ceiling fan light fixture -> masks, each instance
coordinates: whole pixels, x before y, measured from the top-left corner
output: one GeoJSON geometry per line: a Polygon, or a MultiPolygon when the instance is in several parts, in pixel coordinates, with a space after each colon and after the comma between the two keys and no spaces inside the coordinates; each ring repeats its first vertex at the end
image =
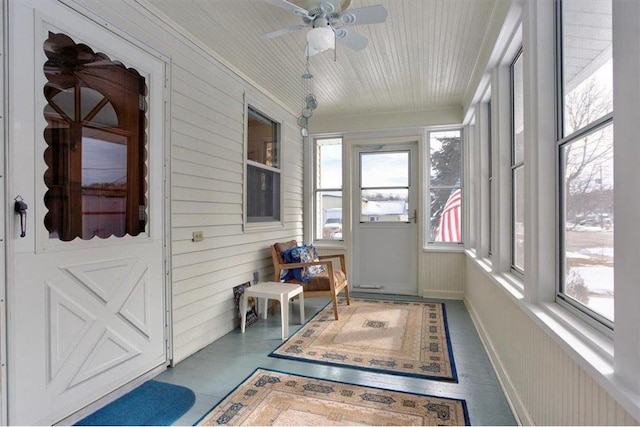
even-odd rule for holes
{"type": "Polygon", "coordinates": [[[323,26],[314,28],[308,32],[307,36],[307,40],[311,48],[319,52],[334,48],[335,40],[335,36],[333,30],[328,26],[323,26]]]}

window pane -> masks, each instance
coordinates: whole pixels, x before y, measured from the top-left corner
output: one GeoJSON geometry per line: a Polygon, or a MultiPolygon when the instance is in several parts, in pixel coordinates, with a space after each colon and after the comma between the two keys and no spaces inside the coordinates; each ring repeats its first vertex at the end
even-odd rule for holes
{"type": "Polygon", "coordinates": [[[47,103],[43,111],[47,124],[44,134],[47,147],[44,156],[47,168],[44,178],[47,189],[44,200],[48,210],[44,221],[50,238],[69,242],[79,237],[84,240],[114,236],[137,235],[145,231],[147,222],[146,141],[146,99],[147,89],[144,77],[132,68],[127,68],[119,61],[110,61],[103,53],[94,53],[87,45],[77,44],[66,35],[50,33],[43,47],[48,59],[43,68],[47,82],[43,88],[47,103]]]}
{"type": "Polygon", "coordinates": [[[315,196],[314,235],[316,240],[343,240],[342,225],[342,205],[343,201],[342,186],[342,138],[315,139],[316,155],[315,162],[315,196]]]}
{"type": "Polygon", "coordinates": [[[490,256],[492,253],[493,219],[493,202],[494,198],[493,179],[493,150],[492,117],[491,113],[492,109],[492,101],[489,99],[487,111],[488,118],[486,122],[488,137],[488,142],[487,146],[488,152],[488,179],[489,183],[488,202],[488,252],[490,256]]]}
{"type": "Polygon", "coordinates": [[[251,165],[247,165],[247,172],[248,177],[247,186],[247,217],[250,222],[267,222],[280,220],[280,174],[271,170],[267,170],[251,165]]]}
{"type": "Polygon", "coordinates": [[[409,186],[409,152],[387,152],[383,153],[361,153],[361,188],[374,188],[405,187],[409,186]]]}
{"type": "Polygon", "coordinates": [[[127,150],[126,137],[122,136],[105,134],[103,139],[99,139],[100,132],[93,131],[94,137],[82,137],[82,216],[83,236],[97,236],[103,238],[112,235],[121,236],[125,235],[126,221],[127,150]]]}
{"type": "Polygon", "coordinates": [[[448,131],[444,132],[431,132],[429,141],[430,147],[431,170],[430,173],[430,182],[431,186],[458,186],[461,182],[462,161],[461,148],[461,135],[460,131],[448,131]]]}
{"type": "Polygon", "coordinates": [[[613,182],[613,126],[609,125],[562,147],[562,178],[563,182],[564,234],[562,254],[564,261],[562,293],[610,320],[614,321],[614,289],[613,182]]]}
{"type": "Polygon", "coordinates": [[[458,243],[462,241],[461,228],[461,211],[462,191],[460,187],[462,178],[462,146],[460,130],[450,131],[431,132],[429,138],[430,162],[430,209],[429,242],[441,242],[458,243]]]}
{"type": "Polygon", "coordinates": [[[343,240],[342,227],[342,191],[327,191],[329,192],[318,191],[316,195],[317,216],[316,239],[343,240]]]}
{"type": "Polygon", "coordinates": [[[519,54],[512,67],[513,93],[513,127],[512,131],[513,145],[513,153],[512,164],[516,164],[522,162],[524,158],[524,101],[523,94],[524,90],[523,77],[523,63],[522,54],[519,54]]]}
{"type": "Polygon", "coordinates": [[[83,188],[94,186],[103,187],[123,186],[126,182],[127,178],[127,152],[126,137],[122,136],[114,135],[110,140],[87,137],[82,137],[82,184],[83,188]]]}
{"type": "Polygon", "coordinates": [[[513,218],[512,222],[513,226],[512,239],[512,244],[513,248],[512,255],[512,265],[523,272],[525,268],[524,261],[524,167],[522,166],[513,170],[513,218]]]}
{"type": "Polygon", "coordinates": [[[338,189],[342,188],[342,138],[334,138],[336,139],[317,140],[317,176],[316,189],[338,189]]]}
{"type": "Polygon", "coordinates": [[[279,124],[249,106],[248,111],[247,134],[247,160],[261,164],[266,166],[247,164],[247,179],[246,189],[247,193],[246,202],[247,222],[272,222],[281,220],[280,172],[272,169],[279,169],[280,165],[279,153],[280,147],[279,124]]]}
{"type": "Polygon", "coordinates": [[[461,227],[461,213],[462,191],[459,187],[455,189],[431,189],[430,208],[431,213],[430,226],[430,235],[429,240],[433,242],[444,242],[457,243],[462,242],[461,227]]]}
{"type": "Polygon", "coordinates": [[[512,111],[511,160],[512,174],[511,178],[512,192],[511,246],[511,267],[524,272],[524,156],[524,104],[523,57],[522,52],[519,52],[513,62],[511,68],[512,90],[512,111]]]}
{"type": "Polygon", "coordinates": [[[248,110],[248,150],[247,157],[248,159],[271,167],[278,168],[279,164],[278,131],[278,124],[265,116],[250,108],[248,110]]]}
{"type": "Polygon", "coordinates": [[[408,222],[408,189],[397,189],[391,190],[380,188],[378,189],[361,190],[361,211],[360,222],[408,222]]]}
{"type": "Polygon", "coordinates": [[[562,0],[562,76],[564,103],[564,136],[568,135],[605,115],[613,110],[612,93],[612,0],[562,0]]]}

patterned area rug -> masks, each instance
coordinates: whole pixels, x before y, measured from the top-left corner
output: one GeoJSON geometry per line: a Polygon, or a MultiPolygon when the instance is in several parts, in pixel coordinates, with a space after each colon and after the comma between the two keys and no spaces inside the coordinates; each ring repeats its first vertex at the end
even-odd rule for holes
{"type": "Polygon", "coordinates": [[[200,421],[197,425],[395,425],[470,425],[465,401],[372,388],[288,374],[259,368],[206,415],[200,421]]]}
{"type": "Polygon", "coordinates": [[[340,320],[334,320],[332,305],[328,305],[284,343],[269,356],[362,369],[392,374],[457,382],[457,376],[450,344],[444,304],[404,301],[375,300],[351,298],[351,305],[347,306],[344,301],[340,301],[339,308],[340,320]]]}

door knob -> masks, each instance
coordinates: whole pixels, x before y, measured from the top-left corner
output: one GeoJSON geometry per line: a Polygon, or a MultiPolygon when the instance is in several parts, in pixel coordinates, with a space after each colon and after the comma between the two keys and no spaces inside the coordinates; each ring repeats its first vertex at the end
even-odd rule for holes
{"type": "Polygon", "coordinates": [[[20,215],[20,220],[21,230],[20,237],[24,238],[26,236],[27,214],[27,209],[28,207],[26,203],[25,203],[19,194],[14,200],[14,211],[20,215]]]}

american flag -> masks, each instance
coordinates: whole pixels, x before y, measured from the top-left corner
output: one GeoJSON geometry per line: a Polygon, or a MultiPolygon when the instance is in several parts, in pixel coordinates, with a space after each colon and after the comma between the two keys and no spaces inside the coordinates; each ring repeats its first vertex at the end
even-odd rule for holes
{"type": "Polygon", "coordinates": [[[461,221],[461,205],[462,193],[461,189],[457,189],[449,196],[441,214],[440,221],[435,241],[440,242],[459,242],[462,240],[460,223],[461,221]]]}

